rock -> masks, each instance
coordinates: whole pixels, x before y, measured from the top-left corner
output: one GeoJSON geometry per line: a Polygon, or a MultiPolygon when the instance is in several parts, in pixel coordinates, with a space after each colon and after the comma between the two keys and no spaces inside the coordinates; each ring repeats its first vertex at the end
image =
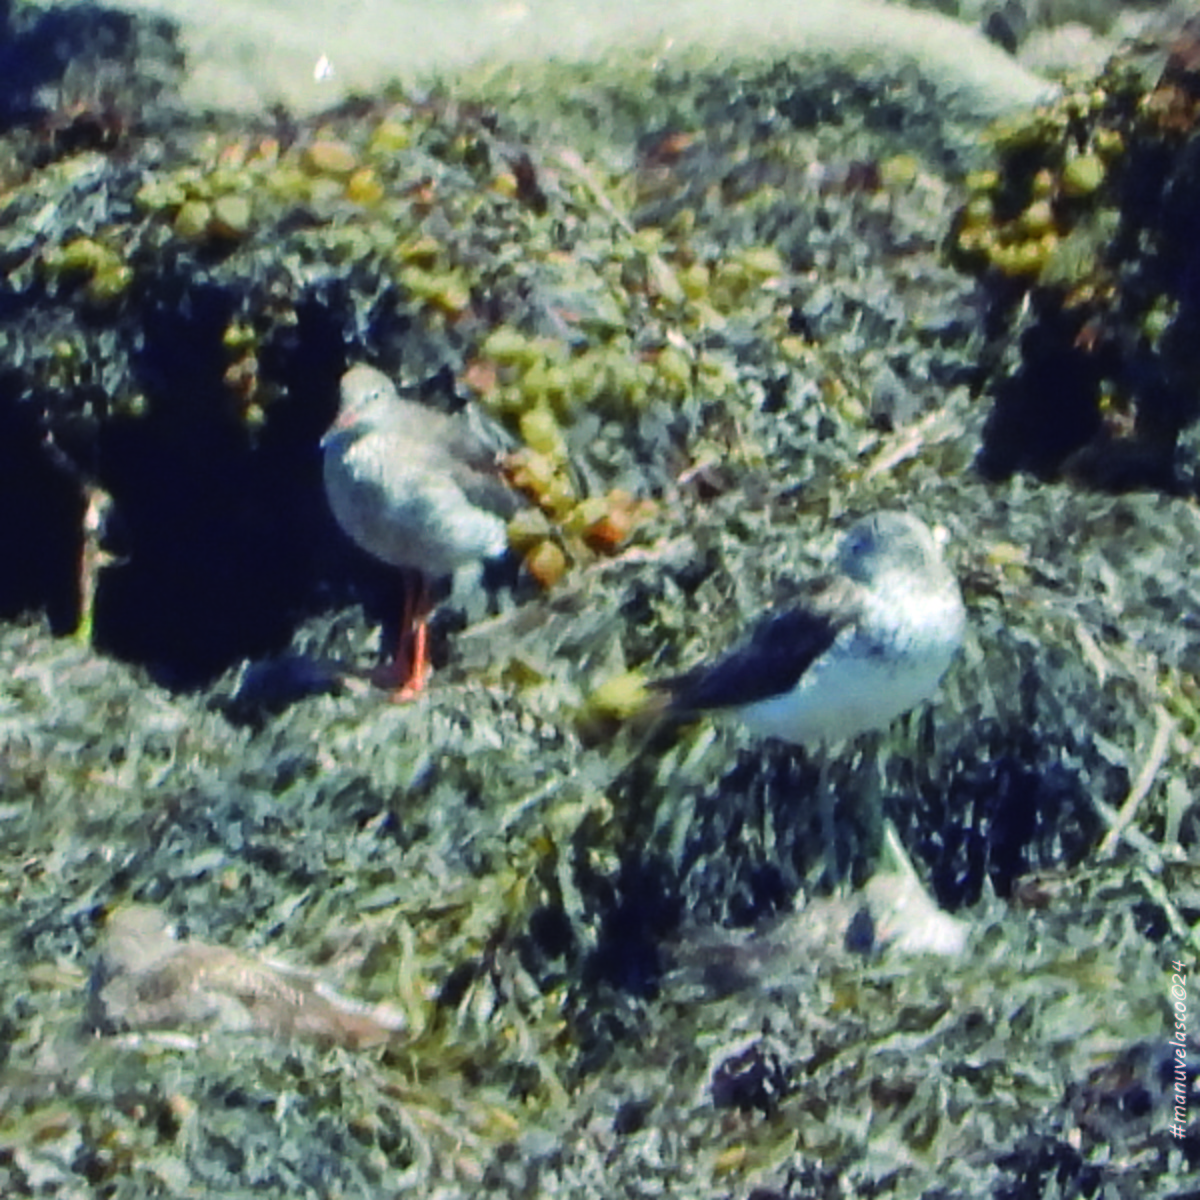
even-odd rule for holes
{"type": "Polygon", "coordinates": [[[1057,76],[1069,73],[1095,74],[1100,71],[1117,48],[1114,41],[1081,24],[1071,23],[1050,29],[1039,29],[1032,32],[1017,51],[1017,61],[1028,70],[1042,76],[1057,76]]]}
{"type": "Polygon", "coordinates": [[[279,102],[300,113],[331,107],[354,92],[368,94],[394,79],[412,80],[482,62],[599,61],[618,48],[633,54],[683,54],[698,49],[726,57],[798,54],[860,66],[865,60],[889,69],[913,67],[939,91],[955,114],[990,115],[1035,103],[1047,89],[1045,83],[968,25],[941,15],[872,0],[818,0],[782,6],[767,0],[712,0],[677,6],[557,4],[540,15],[532,7],[483,4],[433,8],[421,4],[363,0],[348,21],[340,9],[302,9],[302,19],[284,20],[278,4],[267,8],[242,0],[199,9],[187,0],[130,0],[128,8],[165,12],[178,21],[191,70],[184,94],[193,106],[258,113],[279,102]]]}

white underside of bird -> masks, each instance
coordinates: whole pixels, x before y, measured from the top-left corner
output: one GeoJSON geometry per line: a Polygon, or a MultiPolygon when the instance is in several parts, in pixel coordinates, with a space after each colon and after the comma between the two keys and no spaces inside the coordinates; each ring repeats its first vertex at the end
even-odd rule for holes
{"type": "Polygon", "coordinates": [[[474,507],[454,479],[438,471],[437,459],[426,456],[409,466],[399,462],[408,447],[401,448],[398,436],[385,431],[364,437],[347,436],[340,454],[336,433],[328,442],[334,453],[326,453],[324,464],[325,483],[332,511],[341,526],[358,545],[384,563],[418,569],[433,577],[445,576],[474,563],[503,554],[507,547],[506,522],[496,514],[474,507]]]}
{"type": "Polygon", "coordinates": [[[900,715],[931,697],[953,660],[963,637],[964,611],[956,593],[935,599],[923,596],[918,603],[897,602],[896,595],[904,596],[907,579],[890,589],[886,575],[877,580],[871,595],[864,598],[860,620],[839,632],[831,647],[807,668],[789,691],[740,706],[736,717],[752,733],[800,744],[837,741],[887,727],[900,715]],[[880,629],[887,629],[886,641],[879,636],[880,629]]]}

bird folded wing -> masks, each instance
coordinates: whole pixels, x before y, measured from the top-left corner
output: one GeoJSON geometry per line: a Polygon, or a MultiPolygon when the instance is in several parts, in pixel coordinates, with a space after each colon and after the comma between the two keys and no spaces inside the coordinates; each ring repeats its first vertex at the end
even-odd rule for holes
{"type": "Polygon", "coordinates": [[[804,602],[772,616],[759,625],[748,642],[714,664],[703,665],[675,678],[659,681],[653,686],[667,689],[672,695],[670,709],[678,714],[747,705],[789,692],[819,656],[831,646],[843,629],[854,621],[859,611],[859,587],[841,578],[819,584],[807,595],[804,602]]]}

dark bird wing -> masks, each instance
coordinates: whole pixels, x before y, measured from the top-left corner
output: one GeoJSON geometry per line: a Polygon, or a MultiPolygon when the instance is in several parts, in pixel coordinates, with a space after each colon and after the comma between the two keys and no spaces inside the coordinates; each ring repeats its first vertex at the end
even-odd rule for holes
{"type": "Polygon", "coordinates": [[[448,471],[471,505],[506,520],[512,517],[523,505],[521,498],[505,481],[497,463],[484,471],[461,463],[452,463],[448,471]]]}
{"type": "Polygon", "coordinates": [[[451,452],[444,458],[444,466],[448,474],[473,506],[508,520],[522,507],[522,499],[505,480],[499,456],[495,452],[472,441],[468,446],[460,443],[448,448],[451,452]]]}
{"type": "Polygon", "coordinates": [[[818,657],[832,645],[841,631],[857,617],[859,609],[859,587],[847,580],[840,578],[814,585],[802,601],[766,619],[755,630],[747,643],[713,664],[702,665],[682,675],[656,682],[654,686],[671,694],[670,711],[684,713],[746,705],[790,691],[818,657]]]}
{"type": "Polygon", "coordinates": [[[501,466],[505,435],[484,418],[467,412],[447,414],[405,398],[397,401],[398,435],[408,453],[419,459],[424,465],[449,477],[473,506],[505,519],[514,515],[522,505],[521,497],[505,482],[501,466]]]}

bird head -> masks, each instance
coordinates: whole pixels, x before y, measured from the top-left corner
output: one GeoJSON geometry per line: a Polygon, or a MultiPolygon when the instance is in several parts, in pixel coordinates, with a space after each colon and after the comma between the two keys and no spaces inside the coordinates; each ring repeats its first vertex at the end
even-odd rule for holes
{"type": "Polygon", "coordinates": [[[880,577],[894,571],[908,571],[937,568],[943,565],[941,548],[932,531],[919,519],[907,513],[885,511],[875,513],[852,526],[843,537],[838,547],[838,565],[840,572],[856,582],[869,585],[880,577]]]}

